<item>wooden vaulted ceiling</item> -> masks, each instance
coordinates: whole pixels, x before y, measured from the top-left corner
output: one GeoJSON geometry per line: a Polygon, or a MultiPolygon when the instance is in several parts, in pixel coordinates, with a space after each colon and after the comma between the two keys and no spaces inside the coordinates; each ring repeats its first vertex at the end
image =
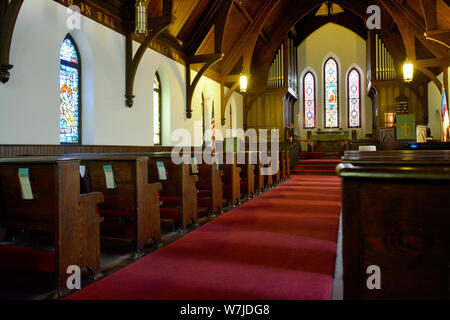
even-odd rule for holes
{"type": "MultiPolygon", "coordinates": [[[[450,46],[450,15],[449,0],[334,0],[347,11],[340,17],[322,18],[314,17],[314,13],[324,0],[173,0],[173,23],[158,37],[162,41],[166,41],[186,57],[210,54],[217,52],[223,53],[223,58],[214,64],[209,72],[224,83],[232,83],[230,75],[240,72],[243,64],[251,66],[252,81],[253,86],[263,86],[274,54],[289,31],[293,30],[297,37],[297,44],[309,34],[328,21],[339,23],[363,36],[368,33],[365,23],[367,7],[376,3],[382,9],[382,29],[378,31],[394,58],[400,61],[407,55],[419,59],[438,59],[449,60],[449,47],[425,37],[425,33],[429,31],[441,40],[448,36],[446,44],[450,46]],[[218,23],[221,14],[226,16],[225,23],[218,23]]],[[[134,16],[134,0],[95,0],[106,10],[124,19],[132,28],[134,16]]],[[[162,0],[150,0],[149,9],[149,17],[159,17],[162,12],[162,0]]],[[[440,70],[434,69],[433,75],[440,70]]]]}

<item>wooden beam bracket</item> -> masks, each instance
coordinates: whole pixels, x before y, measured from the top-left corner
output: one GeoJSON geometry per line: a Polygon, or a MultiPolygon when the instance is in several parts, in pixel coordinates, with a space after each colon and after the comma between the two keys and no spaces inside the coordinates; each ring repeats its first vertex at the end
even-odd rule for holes
{"type": "Polygon", "coordinates": [[[211,66],[215,63],[223,59],[224,53],[213,53],[215,54],[210,54],[193,56],[188,58],[186,64],[186,95],[187,99],[186,104],[186,116],[189,120],[192,116],[192,101],[194,92],[197,85],[199,81],[206,71],[211,66]],[[191,84],[191,67],[190,69],[191,64],[198,64],[201,63],[206,63],[197,74],[191,84]]]}
{"type": "Polygon", "coordinates": [[[5,83],[9,81],[10,75],[10,70],[14,67],[10,63],[10,52],[13,32],[15,27],[16,20],[24,0],[0,0],[0,68],[0,82],[5,83]]]}
{"type": "Polygon", "coordinates": [[[130,108],[133,106],[135,97],[133,92],[134,90],[134,83],[137,70],[144,54],[150,42],[152,41],[173,22],[172,10],[173,6],[173,0],[163,0],[163,16],[149,19],[148,24],[148,32],[134,56],[132,56],[133,44],[131,31],[128,30],[126,34],[126,91],[125,95],[126,101],[126,106],[130,108]]]}

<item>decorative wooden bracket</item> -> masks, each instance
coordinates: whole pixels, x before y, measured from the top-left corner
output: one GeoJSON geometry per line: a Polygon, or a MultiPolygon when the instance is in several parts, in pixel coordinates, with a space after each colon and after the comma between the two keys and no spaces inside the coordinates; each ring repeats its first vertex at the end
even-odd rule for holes
{"type": "Polygon", "coordinates": [[[13,33],[17,17],[23,3],[23,0],[0,0],[0,82],[5,83],[10,79],[10,70],[13,66],[9,62],[10,51],[12,38],[13,33]]]}
{"type": "Polygon", "coordinates": [[[163,0],[163,16],[149,19],[148,24],[148,33],[133,57],[132,56],[132,35],[130,31],[127,32],[126,37],[126,92],[125,96],[126,100],[126,106],[130,108],[133,106],[135,96],[133,95],[134,87],[134,83],[137,70],[149,43],[152,41],[172,23],[172,14],[173,0],[163,0]]]}
{"type": "Polygon", "coordinates": [[[192,101],[194,92],[197,85],[200,79],[209,67],[215,63],[223,59],[224,53],[215,53],[213,54],[199,55],[187,58],[186,69],[186,89],[187,97],[186,112],[186,116],[189,120],[192,116],[192,101]],[[206,63],[197,74],[192,83],[191,82],[191,70],[190,65],[199,63],[206,63]]]}

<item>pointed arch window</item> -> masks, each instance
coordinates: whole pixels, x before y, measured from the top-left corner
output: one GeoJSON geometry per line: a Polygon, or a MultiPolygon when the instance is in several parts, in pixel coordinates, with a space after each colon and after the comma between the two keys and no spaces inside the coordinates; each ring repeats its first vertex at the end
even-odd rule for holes
{"type": "Polygon", "coordinates": [[[347,83],[348,97],[348,128],[361,128],[361,80],[360,73],[356,69],[352,69],[348,75],[347,83]]]}
{"type": "Polygon", "coordinates": [[[62,44],[60,51],[60,130],[60,144],[77,144],[81,143],[81,61],[79,51],[75,42],[71,36],[67,35],[62,44]]]}
{"type": "Polygon", "coordinates": [[[329,58],[325,64],[324,69],[324,79],[325,101],[325,128],[339,128],[339,99],[338,95],[339,89],[339,85],[338,81],[339,77],[339,71],[337,62],[333,58],[329,58]]]}
{"type": "Polygon", "coordinates": [[[303,83],[304,85],[304,129],[315,129],[316,103],[316,94],[315,92],[316,84],[314,75],[310,72],[305,74],[303,83]]]}
{"type": "Polygon", "coordinates": [[[162,110],[161,105],[162,107],[161,100],[161,85],[160,78],[158,73],[156,73],[154,78],[153,87],[153,141],[154,145],[161,145],[161,114],[162,110]]]}

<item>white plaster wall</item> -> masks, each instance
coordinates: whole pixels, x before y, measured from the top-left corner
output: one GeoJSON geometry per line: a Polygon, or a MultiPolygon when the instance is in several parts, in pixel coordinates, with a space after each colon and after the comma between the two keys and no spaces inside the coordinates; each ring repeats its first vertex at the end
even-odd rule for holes
{"type": "Polygon", "coordinates": [[[295,115],[300,114],[300,127],[298,121],[295,121],[295,132],[305,139],[307,130],[303,129],[303,77],[308,71],[312,71],[316,78],[316,128],[320,128],[325,131],[324,108],[323,71],[323,66],[329,57],[333,57],[339,64],[339,97],[340,117],[339,122],[340,128],[350,131],[354,129],[347,129],[347,73],[354,67],[360,71],[361,75],[362,113],[362,127],[358,130],[358,138],[364,138],[367,133],[371,133],[372,127],[372,109],[371,100],[366,94],[366,41],[350,30],[338,25],[332,23],[328,23],[317,30],[301,43],[298,48],[299,70],[300,79],[299,84],[299,89],[300,95],[299,100],[295,105],[295,115]]]}
{"type": "MultiPolygon", "coordinates": [[[[428,125],[431,130],[431,136],[436,140],[441,140],[443,135],[442,120],[442,94],[432,80],[428,85],[428,116],[429,120],[428,125]]],[[[437,77],[443,84],[443,72],[437,77]]],[[[446,92],[447,100],[447,104],[449,100],[449,94],[450,93],[446,92]]],[[[450,67],[449,69],[449,84],[450,82],[450,67]]]]}
{"type": "MultiPolygon", "coordinates": [[[[194,121],[201,121],[201,93],[203,88],[208,87],[215,102],[216,129],[222,131],[220,116],[220,84],[206,77],[202,78],[194,94],[192,119],[185,119],[185,67],[178,63],[150,49],[146,51],[136,76],[134,91],[135,97],[134,106],[130,109],[125,106],[125,39],[122,35],[87,18],[82,17],[82,29],[70,32],[79,47],[82,63],[82,144],[113,145],[152,145],[153,76],[157,70],[160,74],[162,85],[162,96],[163,112],[162,117],[163,145],[172,145],[171,134],[176,129],[185,128],[194,137],[194,121]]],[[[64,38],[69,31],[65,25],[68,15],[65,7],[55,2],[46,0],[24,1],[18,17],[13,37],[10,62],[15,66],[11,71],[11,78],[6,85],[0,85],[0,144],[59,144],[59,49],[64,38]]],[[[237,114],[237,122],[242,128],[242,96],[235,92],[232,101],[236,104],[237,114]]],[[[134,51],[139,46],[135,42],[134,51]]]]}

